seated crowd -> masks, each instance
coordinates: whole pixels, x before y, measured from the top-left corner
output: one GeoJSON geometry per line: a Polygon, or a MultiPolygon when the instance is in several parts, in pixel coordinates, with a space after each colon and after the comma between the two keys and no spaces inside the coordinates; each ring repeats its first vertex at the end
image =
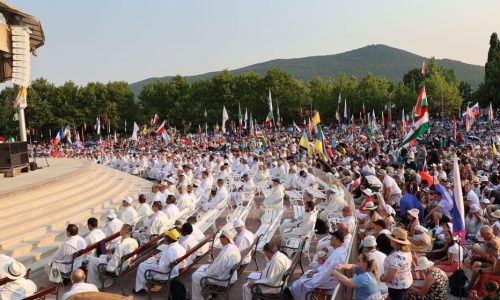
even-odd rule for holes
{"type": "MultiPolygon", "coordinates": [[[[56,268],[73,283],[71,289],[62,296],[66,299],[77,293],[101,290],[113,284],[114,276],[103,277],[103,272],[117,276],[125,269],[136,268],[133,294],[150,294],[149,280],[173,280],[195,264],[197,268],[191,276],[191,299],[208,299],[206,285],[233,285],[241,275],[239,270],[252,261],[252,247],[261,250],[268,262],[262,272],[250,273],[243,285],[241,293],[243,299],[251,299],[257,288],[264,294],[280,293],[278,286],[286,285],[282,297],[305,300],[308,294],[331,294],[340,286],[354,292],[354,299],[380,300],[419,299],[440,300],[467,288],[471,297],[495,296],[500,278],[500,204],[498,176],[490,169],[490,176],[478,166],[471,167],[470,152],[456,153],[460,159],[458,176],[453,173],[453,152],[449,149],[436,153],[437,160],[425,172],[420,158],[426,150],[422,144],[407,153],[402,164],[393,164],[398,160],[388,153],[376,158],[353,159],[364,151],[354,146],[348,149],[356,154],[351,158],[341,154],[334,168],[328,168],[296,152],[297,144],[258,155],[237,151],[210,155],[193,153],[148,157],[141,154],[134,159],[112,154],[106,160],[108,166],[159,181],[148,194],[140,194],[137,200],[129,196],[123,198],[120,208],[106,211],[104,225],[101,229],[97,218],[89,218],[87,224],[88,234],[80,237],[78,225],[69,224],[66,229],[67,239],[47,261],[45,269],[49,277],[56,268]],[[465,212],[462,239],[454,226],[457,222],[452,194],[463,191],[465,212]],[[298,250],[304,252],[310,263],[299,277],[286,278],[285,274],[294,268],[293,259],[298,250]],[[262,195],[262,202],[257,209],[260,222],[259,230],[253,232],[245,226],[249,210],[255,207],[253,197],[262,195]],[[197,259],[212,248],[221,248],[211,263],[197,265],[197,259]],[[75,258],[73,254],[108,238],[108,242],[75,258]],[[217,228],[215,221],[227,207],[229,216],[226,223],[217,228]],[[208,227],[213,229],[214,241],[209,245],[204,243],[208,227]],[[453,284],[464,279],[465,268],[469,283],[453,284]],[[453,186],[458,180],[453,175],[462,177],[462,186],[453,186]],[[317,240],[314,253],[309,253],[313,240],[317,240]],[[290,213],[288,218],[281,220],[284,212],[290,213]],[[281,240],[271,240],[276,232],[281,240]],[[146,247],[153,241],[152,250],[146,247]],[[290,211],[284,204],[288,200],[290,211]]],[[[2,254],[0,249],[0,278],[6,277],[12,280],[0,286],[0,295],[22,291],[24,297],[37,291],[34,283],[24,277],[27,269],[20,263],[2,254]],[[23,286],[12,291],[14,285],[23,286]]]]}

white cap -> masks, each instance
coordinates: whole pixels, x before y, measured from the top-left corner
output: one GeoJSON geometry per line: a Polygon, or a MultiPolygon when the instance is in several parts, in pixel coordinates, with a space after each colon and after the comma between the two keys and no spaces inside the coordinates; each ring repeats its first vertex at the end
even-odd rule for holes
{"type": "Polygon", "coordinates": [[[117,217],[116,213],[114,209],[109,209],[107,213],[107,218],[113,219],[117,218],[117,217]]]}
{"type": "Polygon", "coordinates": [[[370,196],[374,195],[373,194],[373,191],[371,189],[367,188],[368,189],[364,189],[362,192],[367,195],[370,196]]]}
{"type": "Polygon", "coordinates": [[[481,200],[481,203],[488,204],[490,204],[491,203],[489,199],[485,198],[481,200]]]}
{"type": "Polygon", "coordinates": [[[369,235],[363,239],[363,246],[366,247],[375,247],[377,244],[375,236],[369,235]]]}
{"type": "Polygon", "coordinates": [[[233,221],[233,226],[234,228],[238,228],[243,226],[246,224],[240,219],[238,218],[233,221]]]}
{"type": "Polygon", "coordinates": [[[124,201],[128,203],[128,204],[132,204],[134,200],[133,199],[131,196],[126,196],[122,198],[122,201],[124,201]]]}

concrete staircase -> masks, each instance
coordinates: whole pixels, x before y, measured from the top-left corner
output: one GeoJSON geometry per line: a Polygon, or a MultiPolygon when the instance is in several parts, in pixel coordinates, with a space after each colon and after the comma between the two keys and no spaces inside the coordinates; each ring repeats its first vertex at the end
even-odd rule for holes
{"type": "Polygon", "coordinates": [[[91,216],[98,218],[100,222],[100,226],[104,224],[104,212],[110,208],[118,209],[123,196],[130,195],[137,199],[139,192],[151,191],[151,182],[110,168],[89,162],[85,162],[77,171],[52,181],[48,184],[31,187],[6,195],[0,196],[0,242],[8,255],[12,256],[34,271],[42,268],[46,260],[59,246],[66,239],[65,230],[67,224],[72,223],[79,225],[79,234],[83,236],[88,232],[86,221],[91,216]]]}

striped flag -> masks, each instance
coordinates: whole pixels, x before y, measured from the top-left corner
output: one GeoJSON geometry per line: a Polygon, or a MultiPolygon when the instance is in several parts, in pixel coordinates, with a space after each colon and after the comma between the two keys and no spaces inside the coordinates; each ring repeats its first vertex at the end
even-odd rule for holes
{"type": "Polygon", "coordinates": [[[402,143],[400,147],[403,147],[413,141],[418,137],[425,133],[429,127],[429,123],[428,106],[426,93],[425,86],[422,88],[418,98],[416,107],[415,112],[416,117],[415,122],[405,136],[402,143]]]}
{"type": "Polygon", "coordinates": [[[454,186],[453,197],[453,207],[452,211],[453,221],[453,231],[454,235],[459,235],[461,239],[461,242],[465,241],[465,222],[464,218],[465,214],[464,203],[463,199],[461,182],[457,156],[454,154],[454,161],[452,175],[453,173],[453,182],[454,186]]]}

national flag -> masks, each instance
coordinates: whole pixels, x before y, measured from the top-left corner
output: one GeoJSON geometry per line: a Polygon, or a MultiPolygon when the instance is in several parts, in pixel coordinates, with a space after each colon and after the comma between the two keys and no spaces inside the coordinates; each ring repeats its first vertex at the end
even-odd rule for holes
{"type": "Polygon", "coordinates": [[[225,106],[223,106],[222,123],[222,132],[225,133],[226,133],[226,131],[225,124],[228,119],[229,119],[227,111],[225,108],[225,106]]]}
{"type": "Polygon", "coordinates": [[[58,132],[56,136],[52,142],[52,146],[54,147],[57,146],[64,136],[63,133],[63,129],[61,128],[58,132]]]}
{"type": "Polygon", "coordinates": [[[453,222],[453,233],[461,237],[461,242],[465,241],[465,215],[464,202],[462,192],[462,188],[459,168],[457,156],[454,154],[454,161],[452,175],[453,173],[453,183],[454,187],[453,196],[453,206],[452,210],[453,222]]]}
{"type": "Polygon", "coordinates": [[[114,132],[114,142],[117,143],[118,142],[117,138],[116,129],[114,132]]]}
{"type": "Polygon", "coordinates": [[[268,115],[266,116],[265,125],[266,126],[270,127],[272,126],[272,122],[274,118],[273,115],[272,111],[269,111],[268,115]]]}
{"type": "Polygon", "coordinates": [[[497,153],[496,145],[493,141],[492,146],[492,151],[493,155],[496,155],[497,153]]]}
{"type": "Polygon", "coordinates": [[[244,129],[247,129],[248,128],[247,124],[248,120],[248,112],[246,107],[245,111],[244,120],[244,129]]]}
{"type": "Polygon", "coordinates": [[[296,121],[293,121],[293,125],[295,129],[297,129],[298,132],[301,132],[301,130],[299,126],[294,122],[296,121]]]}
{"type": "Polygon", "coordinates": [[[278,127],[280,126],[281,122],[279,107],[279,104],[277,100],[277,119],[278,127]]]}
{"type": "Polygon", "coordinates": [[[302,135],[300,140],[299,143],[299,148],[305,151],[309,154],[311,150],[310,148],[308,139],[306,130],[305,127],[302,131],[302,135]]]}
{"type": "Polygon", "coordinates": [[[220,129],[219,128],[218,122],[216,122],[216,124],[214,128],[214,132],[217,133],[219,133],[220,129]]]}
{"type": "Polygon", "coordinates": [[[254,128],[252,116],[252,114],[251,112],[249,117],[250,117],[249,131],[249,135],[252,136],[254,135],[254,128]]]}
{"type": "Polygon", "coordinates": [[[338,122],[340,123],[340,108],[339,108],[341,100],[341,93],[339,93],[339,97],[338,99],[336,112],[335,116],[338,122]]]}
{"type": "Polygon", "coordinates": [[[271,90],[269,89],[268,99],[269,109],[269,110],[271,113],[271,115],[273,111],[272,102],[271,90]]]}
{"type": "Polygon", "coordinates": [[[344,108],[344,120],[347,121],[348,121],[348,117],[347,106],[346,99],[344,99],[345,103],[344,108]]]}
{"type": "Polygon", "coordinates": [[[493,127],[494,115],[492,106],[491,101],[488,109],[488,117],[487,121],[490,128],[493,127]]]}
{"type": "Polygon", "coordinates": [[[381,117],[381,128],[384,128],[385,126],[384,111],[385,110],[382,110],[381,117]]]}
{"type": "Polygon", "coordinates": [[[315,126],[321,123],[321,121],[319,111],[316,111],[316,112],[313,117],[312,119],[312,123],[314,127],[315,126]]]}
{"type": "Polygon", "coordinates": [[[131,135],[131,140],[136,141],[137,141],[137,133],[140,129],[136,122],[134,122],[132,136],[131,135]]]}
{"type": "Polygon", "coordinates": [[[354,115],[352,115],[351,118],[351,130],[353,134],[356,130],[356,127],[354,119],[354,115]]]}
{"type": "Polygon", "coordinates": [[[480,108],[478,103],[476,103],[471,109],[474,116],[478,116],[480,111],[480,108]]]}
{"type": "Polygon", "coordinates": [[[162,136],[164,140],[166,145],[168,145],[170,142],[171,138],[165,129],[162,133],[162,136]]]}
{"type": "Polygon", "coordinates": [[[239,102],[238,117],[239,124],[239,128],[241,131],[244,126],[243,125],[243,117],[241,111],[241,106],[239,102]]]}
{"type": "Polygon", "coordinates": [[[415,112],[417,116],[413,125],[410,129],[405,136],[401,145],[402,147],[408,144],[427,131],[429,127],[428,105],[426,93],[425,86],[422,88],[417,101],[417,105],[415,109],[415,112]]]}
{"type": "Polygon", "coordinates": [[[163,121],[161,125],[159,127],[155,132],[157,136],[163,135],[162,134],[165,129],[165,121],[163,121]]]}
{"type": "Polygon", "coordinates": [[[426,66],[425,59],[422,63],[421,72],[424,77],[425,77],[426,71],[426,66]]]}
{"type": "Polygon", "coordinates": [[[263,137],[264,135],[260,127],[256,121],[255,126],[255,136],[258,137],[263,137]]]}
{"type": "Polygon", "coordinates": [[[325,143],[324,142],[324,138],[323,133],[321,129],[321,125],[318,124],[317,129],[318,133],[315,140],[314,144],[316,151],[322,155],[323,160],[327,160],[325,143]]]}
{"type": "Polygon", "coordinates": [[[158,123],[159,121],[159,117],[155,112],[155,114],[150,120],[150,125],[154,125],[158,123]]]}
{"type": "Polygon", "coordinates": [[[474,122],[475,118],[472,108],[467,107],[466,113],[465,114],[465,118],[466,132],[469,132],[474,122]]]}
{"type": "Polygon", "coordinates": [[[95,126],[98,137],[99,136],[101,132],[101,126],[99,117],[97,117],[96,120],[96,124],[95,126]]]}

